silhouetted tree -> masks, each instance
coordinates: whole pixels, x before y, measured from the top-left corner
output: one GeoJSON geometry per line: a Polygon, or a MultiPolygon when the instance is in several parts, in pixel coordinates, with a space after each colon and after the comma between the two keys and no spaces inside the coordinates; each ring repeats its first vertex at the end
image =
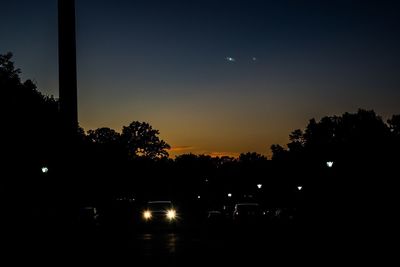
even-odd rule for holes
{"type": "Polygon", "coordinates": [[[10,60],[12,59],[13,55],[11,52],[9,52],[3,55],[0,54],[0,79],[1,83],[3,86],[7,84],[16,86],[20,84],[20,79],[19,75],[21,72],[21,70],[16,68],[15,69],[14,62],[10,60]]]}
{"type": "Polygon", "coordinates": [[[299,129],[298,129],[294,131],[289,135],[289,140],[293,142],[297,142],[303,144],[304,144],[304,138],[303,131],[299,129]]]}
{"type": "Polygon", "coordinates": [[[111,163],[116,161],[120,161],[127,158],[127,154],[125,149],[123,149],[123,145],[121,141],[121,135],[114,130],[106,127],[102,127],[104,128],[99,128],[94,130],[90,130],[87,132],[86,139],[90,144],[93,155],[92,158],[97,158],[101,161],[108,161],[111,163]]]}
{"type": "Polygon", "coordinates": [[[158,159],[163,158],[169,156],[168,149],[170,149],[170,145],[163,140],[158,137],[160,131],[153,129],[151,125],[145,122],[134,121],[128,126],[124,126],[122,132],[121,139],[127,150],[130,157],[135,158],[139,157],[143,157],[151,159],[158,159]]]}
{"type": "Polygon", "coordinates": [[[274,145],[271,145],[272,156],[272,160],[283,160],[287,158],[288,151],[285,150],[282,146],[277,144],[272,144],[274,145]]]}
{"type": "Polygon", "coordinates": [[[222,156],[217,158],[219,166],[226,165],[224,166],[233,164],[237,162],[237,159],[233,157],[227,156],[222,156]]]}
{"type": "MultiPolygon", "coordinates": [[[[356,113],[345,113],[340,116],[324,117],[318,122],[314,119],[310,120],[304,131],[295,130],[290,136],[290,141],[287,151],[278,145],[272,145],[273,159],[286,159],[278,164],[280,169],[291,169],[286,175],[294,182],[306,183],[309,189],[310,199],[314,198],[331,207],[340,204],[344,206],[355,205],[359,209],[370,206],[388,199],[396,193],[390,192],[391,186],[387,186],[394,182],[390,173],[395,172],[399,156],[398,150],[399,146],[396,137],[399,127],[399,119],[397,115],[392,117],[387,124],[372,110],[359,109],[356,113]],[[328,168],[327,161],[334,161],[333,168],[328,168]],[[302,175],[305,179],[299,179],[302,175]]],[[[391,203],[389,199],[386,204],[391,203]]]]}
{"type": "Polygon", "coordinates": [[[258,153],[254,152],[248,152],[246,153],[241,153],[239,157],[239,162],[244,164],[253,163],[265,162],[267,159],[267,157],[258,153]]]}
{"type": "Polygon", "coordinates": [[[120,141],[121,135],[114,130],[106,127],[102,127],[104,128],[99,128],[95,130],[89,130],[87,134],[87,138],[92,142],[98,144],[115,144],[120,141]]]}
{"type": "Polygon", "coordinates": [[[188,153],[190,154],[185,154],[179,155],[175,157],[175,162],[178,163],[185,165],[192,164],[192,162],[195,162],[197,160],[198,156],[192,153],[188,153]]]}
{"type": "MultiPolygon", "coordinates": [[[[30,80],[22,81],[20,76],[21,70],[16,68],[12,59],[12,52],[0,56],[0,86],[1,92],[0,109],[2,121],[2,135],[0,139],[1,151],[4,167],[1,182],[0,188],[5,188],[5,192],[13,196],[13,200],[32,204],[50,194],[56,195],[54,188],[50,188],[47,178],[53,177],[57,171],[59,161],[55,160],[65,152],[60,147],[62,141],[60,137],[61,133],[60,128],[58,106],[58,101],[52,97],[46,96],[39,92],[35,83],[30,80]],[[43,176],[41,169],[45,164],[50,170],[47,176],[43,176]]],[[[52,179],[52,186],[60,179],[52,179]]]]}
{"type": "Polygon", "coordinates": [[[390,159],[392,163],[392,165],[396,165],[399,163],[397,163],[400,159],[400,115],[393,115],[388,121],[389,129],[390,127],[391,143],[391,148],[392,148],[389,154],[390,159]]]}
{"type": "Polygon", "coordinates": [[[176,155],[175,162],[179,169],[185,169],[186,171],[190,171],[193,175],[197,176],[198,175],[203,175],[203,176],[207,173],[209,173],[214,169],[217,167],[219,158],[212,158],[211,156],[207,155],[196,155],[191,153],[189,154],[184,154],[177,156],[176,155]]]}
{"type": "MultiPolygon", "coordinates": [[[[287,152],[289,153],[291,158],[312,159],[317,159],[324,160],[347,157],[359,160],[368,158],[371,153],[378,152],[384,148],[388,138],[389,128],[383,121],[381,117],[377,116],[375,112],[360,109],[356,114],[345,113],[341,116],[323,117],[318,123],[315,119],[311,119],[304,132],[300,130],[296,130],[291,133],[289,137],[291,142],[287,144],[288,148],[287,152]]],[[[278,155],[283,155],[284,152],[280,146],[272,146],[273,158],[277,159],[278,155]]]]}
{"type": "Polygon", "coordinates": [[[388,122],[391,132],[395,135],[400,136],[400,115],[393,115],[391,119],[388,120],[388,122]]]}
{"type": "Polygon", "coordinates": [[[45,96],[38,91],[36,86],[31,80],[21,81],[20,76],[21,71],[15,67],[12,61],[12,53],[8,53],[4,55],[0,55],[0,88],[2,89],[1,112],[4,119],[3,122],[10,131],[5,132],[8,137],[3,139],[7,143],[6,147],[12,148],[9,153],[19,156],[23,155],[26,158],[30,158],[31,162],[50,157],[50,153],[55,153],[55,143],[59,134],[58,121],[59,117],[58,110],[58,101],[52,97],[45,96]]]}

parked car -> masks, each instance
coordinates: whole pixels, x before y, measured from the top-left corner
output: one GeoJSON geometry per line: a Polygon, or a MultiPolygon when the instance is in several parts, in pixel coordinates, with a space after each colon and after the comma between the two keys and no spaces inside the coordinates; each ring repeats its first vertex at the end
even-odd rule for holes
{"type": "Polygon", "coordinates": [[[92,206],[87,206],[79,209],[79,213],[78,218],[79,225],[86,226],[91,226],[89,225],[95,226],[93,225],[98,225],[99,221],[99,214],[97,208],[92,206]]]}
{"type": "Polygon", "coordinates": [[[276,208],[274,211],[273,215],[275,220],[280,223],[285,223],[293,221],[296,217],[297,213],[297,209],[295,208],[290,208],[286,207],[284,208],[276,208]]]}
{"type": "Polygon", "coordinates": [[[233,217],[234,224],[235,223],[240,223],[261,222],[263,218],[264,214],[264,213],[261,207],[258,203],[239,203],[234,206],[233,217]]]}

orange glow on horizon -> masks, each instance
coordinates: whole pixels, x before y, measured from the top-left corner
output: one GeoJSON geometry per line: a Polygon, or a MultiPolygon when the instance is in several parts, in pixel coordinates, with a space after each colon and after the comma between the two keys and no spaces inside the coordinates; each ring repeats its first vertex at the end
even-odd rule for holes
{"type": "MultiPolygon", "coordinates": [[[[209,156],[214,158],[219,157],[231,157],[236,159],[239,158],[240,154],[242,153],[253,152],[251,151],[240,152],[220,151],[208,151],[204,150],[191,146],[174,146],[168,151],[170,155],[169,158],[173,159],[178,156],[185,154],[204,155],[209,156]]],[[[271,156],[264,153],[260,153],[269,158],[271,156]]]]}

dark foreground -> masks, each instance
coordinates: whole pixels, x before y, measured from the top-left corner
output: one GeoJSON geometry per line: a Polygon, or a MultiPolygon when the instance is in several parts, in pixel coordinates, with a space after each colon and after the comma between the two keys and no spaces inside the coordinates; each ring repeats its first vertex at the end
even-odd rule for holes
{"type": "Polygon", "coordinates": [[[3,261],[9,260],[14,265],[30,266],[38,264],[56,266],[66,264],[74,266],[82,264],[89,266],[104,265],[111,266],[259,266],[296,264],[307,264],[312,263],[323,266],[333,263],[344,265],[363,262],[378,258],[381,263],[389,258],[392,253],[389,241],[393,234],[382,222],[378,224],[369,214],[365,217],[353,217],[341,210],[341,212],[309,212],[292,221],[258,221],[254,223],[234,224],[228,221],[212,222],[201,220],[183,220],[177,227],[143,227],[128,220],[105,220],[92,224],[72,224],[59,218],[53,221],[49,218],[36,220],[24,213],[19,213],[19,217],[13,217],[11,212],[2,218],[1,237],[2,247],[1,252],[3,261]]]}
{"type": "Polygon", "coordinates": [[[26,238],[26,236],[21,240],[15,240],[14,247],[17,254],[16,261],[28,259],[32,262],[47,263],[63,261],[79,262],[93,264],[97,264],[105,262],[113,262],[113,266],[133,265],[141,263],[152,266],[183,266],[200,264],[209,265],[218,263],[229,264],[234,264],[238,262],[257,263],[279,262],[284,263],[299,257],[298,253],[302,250],[299,235],[289,232],[261,232],[255,229],[228,229],[208,230],[200,229],[140,231],[125,231],[105,229],[81,229],[73,233],[66,231],[56,231],[50,234],[37,232],[26,238]]]}
{"type": "MultiPolygon", "coordinates": [[[[343,259],[348,256],[356,257],[359,243],[351,243],[353,237],[349,236],[345,239],[336,235],[335,229],[312,229],[300,224],[291,225],[249,226],[220,226],[216,227],[200,225],[183,227],[176,229],[138,229],[126,227],[94,226],[67,228],[31,226],[27,225],[23,231],[8,233],[7,247],[3,251],[5,256],[10,256],[13,263],[46,264],[57,266],[66,263],[75,265],[82,264],[92,266],[106,263],[111,266],[213,266],[217,264],[223,266],[258,266],[295,264],[317,262],[321,260],[327,263],[343,259]]],[[[367,257],[368,253],[364,250],[363,257],[367,257]]]]}

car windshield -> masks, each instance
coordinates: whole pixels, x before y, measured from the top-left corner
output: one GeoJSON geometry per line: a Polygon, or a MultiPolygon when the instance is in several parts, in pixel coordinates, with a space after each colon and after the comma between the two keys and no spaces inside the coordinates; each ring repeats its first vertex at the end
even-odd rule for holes
{"type": "Polygon", "coordinates": [[[161,210],[168,210],[173,208],[173,206],[171,202],[149,202],[148,205],[148,209],[151,210],[156,210],[154,211],[161,210]]]}

